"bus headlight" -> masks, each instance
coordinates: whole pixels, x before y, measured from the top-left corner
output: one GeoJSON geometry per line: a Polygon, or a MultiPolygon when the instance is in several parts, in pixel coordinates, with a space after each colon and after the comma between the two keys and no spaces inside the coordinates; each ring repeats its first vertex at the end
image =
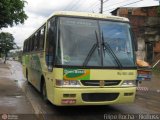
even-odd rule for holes
{"type": "Polygon", "coordinates": [[[80,82],[77,80],[56,80],[56,86],[63,87],[80,87],[80,82]]]}
{"type": "Polygon", "coordinates": [[[134,80],[124,80],[122,84],[120,85],[123,86],[136,86],[136,81],[134,80]]]}

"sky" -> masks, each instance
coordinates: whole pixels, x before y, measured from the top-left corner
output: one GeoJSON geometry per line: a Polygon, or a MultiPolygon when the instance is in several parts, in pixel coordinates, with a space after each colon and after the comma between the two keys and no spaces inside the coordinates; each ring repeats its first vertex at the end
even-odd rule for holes
{"type": "MultiPolygon", "coordinates": [[[[97,13],[99,12],[100,4],[100,0],[24,0],[27,1],[27,4],[25,4],[25,8],[24,8],[26,15],[27,13],[28,18],[25,22],[24,24],[15,25],[15,26],[1,29],[0,32],[9,32],[13,35],[18,46],[23,47],[23,44],[24,40],[36,30],[54,11],[74,11],[89,12],[93,12],[97,13]]],[[[104,14],[107,14],[118,7],[137,7],[150,6],[154,6],[159,5],[159,4],[158,0],[104,0],[104,14]]]]}

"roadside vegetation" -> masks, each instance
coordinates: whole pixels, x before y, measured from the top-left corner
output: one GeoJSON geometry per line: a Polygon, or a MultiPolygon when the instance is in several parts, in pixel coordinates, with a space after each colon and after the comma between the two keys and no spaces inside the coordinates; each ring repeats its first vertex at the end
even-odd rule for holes
{"type": "MultiPolygon", "coordinates": [[[[11,27],[15,25],[21,24],[25,23],[24,22],[28,17],[25,12],[24,9],[25,5],[27,2],[23,0],[1,0],[0,3],[0,31],[2,28],[6,28],[10,26],[11,27]]],[[[1,32],[0,35],[0,57],[4,57],[4,63],[6,63],[7,57],[10,50],[18,49],[20,48],[16,45],[14,37],[11,33],[5,32],[1,32]]]]}

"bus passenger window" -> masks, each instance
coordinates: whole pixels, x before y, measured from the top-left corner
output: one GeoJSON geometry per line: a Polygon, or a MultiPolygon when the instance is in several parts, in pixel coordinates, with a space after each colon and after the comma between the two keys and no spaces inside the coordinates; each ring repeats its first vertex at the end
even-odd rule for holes
{"type": "Polygon", "coordinates": [[[25,51],[28,52],[28,41],[30,40],[27,40],[26,43],[25,51]]]}
{"type": "Polygon", "coordinates": [[[36,36],[37,42],[37,50],[39,50],[40,46],[39,48],[40,42],[40,31],[37,32],[37,38],[36,36]]]}
{"type": "Polygon", "coordinates": [[[27,46],[28,40],[26,40],[25,45],[24,52],[27,52],[27,46]]]}
{"type": "Polygon", "coordinates": [[[34,51],[38,50],[37,49],[37,33],[35,33],[34,38],[34,51]]]}
{"type": "Polygon", "coordinates": [[[28,46],[28,52],[32,51],[31,50],[32,43],[32,39],[30,38],[29,37],[28,46]]]}
{"type": "Polygon", "coordinates": [[[23,45],[23,53],[27,52],[26,51],[26,40],[23,45]]]}
{"type": "Polygon", "coordinates": [[[44,49],[44,45],[45,33],[45,25],[40,31],[40,35],[39,46],[39,50],[43,50],[44,49]]]}
{"type": "Polygon", "coordinates": [[[31,51],[35,50],[34,49],[34,42],[35,36],[32,36],[31,39],[31,51]]]}

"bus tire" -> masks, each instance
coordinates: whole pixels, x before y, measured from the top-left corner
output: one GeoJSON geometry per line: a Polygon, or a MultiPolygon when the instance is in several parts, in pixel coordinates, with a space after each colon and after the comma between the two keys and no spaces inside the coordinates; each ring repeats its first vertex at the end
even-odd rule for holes
{"type": "Polygon", "coordinates": [[[47,103],[48,101],[47,95],[46,84],[44,78],[45,77],[42,77],[41,84],[41,92],[43,100],[47,103]]]}

